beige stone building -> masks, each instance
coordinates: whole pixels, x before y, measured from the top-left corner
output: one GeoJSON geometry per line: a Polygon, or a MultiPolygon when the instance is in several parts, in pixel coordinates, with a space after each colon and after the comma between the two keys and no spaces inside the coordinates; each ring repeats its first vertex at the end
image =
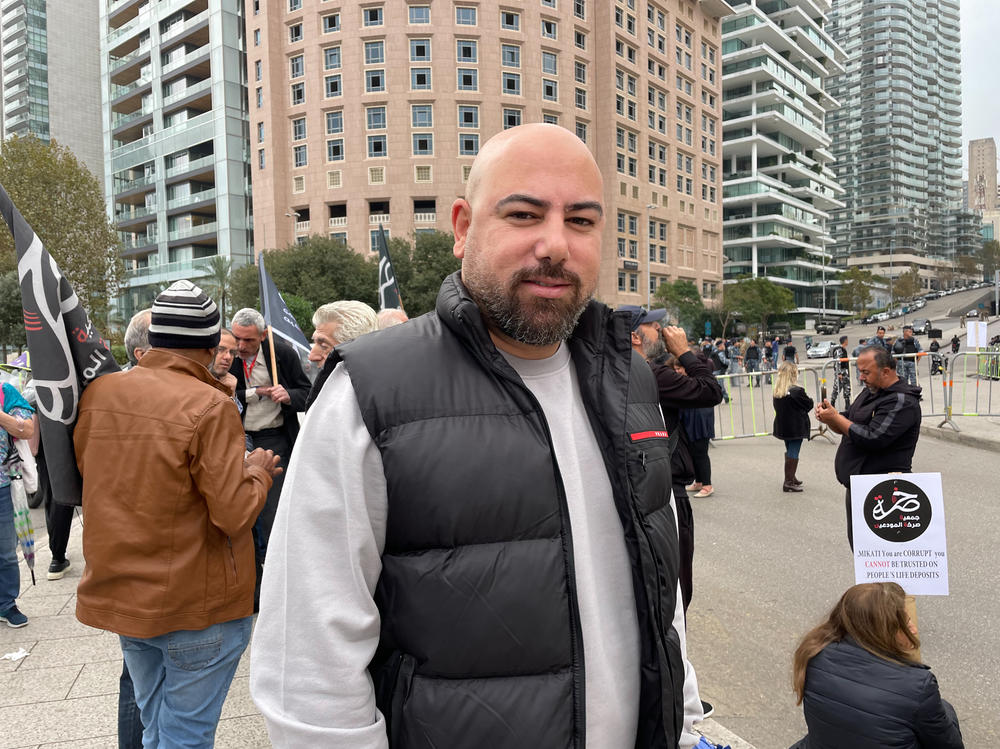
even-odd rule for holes
{"type": "Polygon", "coordinates": [[[450,231],[450,206],[463,193],[470,166],[481,144],[505,127],[546,120],[573,130],[591,148],[604,175],[607,222],[599,297],[609,303],[647,303],[649,291],[674,278],[693,281],[708,302],[721,288],[721,159],[722,151],[720,18],[732,11],[723,0],[535,0],[501,3],[430,0],[363,2],[328,0],[247,0],[246,27],[255,249],[282,247],[314,233],[338,237],[357,251],[372,252],[380,225],[392,236],[407,237],[425,230],[450,231]]]}
{"type": "Polygon", "coordinates": [[[982,213],[995,211],[998,207],[997,192],[997,152],[995,140],[991,137],[969,141],[969,185],[968,210],[982,213]]]}

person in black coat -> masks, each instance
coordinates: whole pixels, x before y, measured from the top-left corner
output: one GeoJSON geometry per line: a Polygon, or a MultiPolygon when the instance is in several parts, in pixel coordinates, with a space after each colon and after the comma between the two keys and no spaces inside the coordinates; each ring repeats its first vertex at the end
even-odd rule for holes
{"type": "Polygon", "coordinates": [[[964,749],[964,744],[954,708],[941,697],[935,676],[918,658],[919,638],[905,608],[905,593],[897,583],[884,582],[854,585],[845,592],[825,622],[807,633],[794,654],[793,683],[798,703],[802,704],[809,732],[793,749],[942,749],[964,749]]]}
{"type": "Polygon", "coordinates": [[[773,391],[773,401],[775,413],[772,432],[775,437],[785,441],[784,473],[783,492],[802,492],[801,483],[796,477],[796,473],[802,441],[808,438],[810,431],[809,413],[812,409],[814,404],[803,388],[797,385],[798,368],[794,361],[784,361],[779,368],[773,391]]]}

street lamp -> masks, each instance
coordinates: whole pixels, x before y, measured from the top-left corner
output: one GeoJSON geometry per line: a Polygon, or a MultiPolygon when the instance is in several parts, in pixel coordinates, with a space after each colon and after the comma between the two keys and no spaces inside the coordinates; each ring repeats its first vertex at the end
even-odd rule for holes
{"type": "Polygon", "coordinates": [[[654,204],[646,204],[646,225],[647,241],[646,264],[647,298],[646,307],[647,311],[650,307],[651,297],[651,290],[652,282],[650,265],[652,252],[652,244],[649,235],[649,225],[652,218],[650,211],[658,207],[654,204]]]}
{"type": "Polygon", "coordinates": [[[889,285],[890,299],[889,312],[891,315],[894,308],[894,299],[893,276],[894,271],[893,264],[894,236],[890,236],[889,241],[889,258],[890,262],[889,275],[889,285]]]}

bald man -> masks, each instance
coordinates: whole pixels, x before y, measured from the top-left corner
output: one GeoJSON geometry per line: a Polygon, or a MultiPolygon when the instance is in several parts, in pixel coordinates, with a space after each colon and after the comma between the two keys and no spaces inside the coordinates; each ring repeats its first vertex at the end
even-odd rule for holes
{"type": "Polygon", "coordinates": [[[693,746],[698,738],[683,725],[701,714],[693,674],[686,664],[678,583],[677,535],[667,443],[653,372],[628,346],[630,318],[591,300],[597,281],[604,216],[602,176],[585,144],[557,126],[534,124],[503,131],[485,145],[472,166],[466,197],[454,201],[451,214],[460,271],[444,280],[434,312],[337,348],[328,357],[329,376],[312,407],[291,462],[271,542],[252,654],[251,689],[275,745],[368,748],[424,746],[519,749],[693,746]]]}

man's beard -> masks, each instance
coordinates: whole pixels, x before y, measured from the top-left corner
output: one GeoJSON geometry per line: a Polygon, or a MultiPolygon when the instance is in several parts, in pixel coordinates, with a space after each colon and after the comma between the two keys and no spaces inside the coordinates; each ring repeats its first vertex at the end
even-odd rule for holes
{"type": "Polygon", "coordinates": [[[576,274],[566,270],[562,264],[552,266],[547,259],[533,268],[519,270],[505,284],[480,263],[467,261],[463,267],[462,280],[489,324],[513,340],[532,346],[547,346],[566,340],[574,329],[593,292],[592,288],[584,291],[580,277],[576,274]],[[536,297],[523,301],[518,294],[521,284],[528,279],[557,282],[568,282],[573,289],[565,298],[552,299],[536,297]]]}
{"type": "Polygon", "coordinates": [[[652,341],[648,341],[644,340],[643,347],[643,355],[648,360],[652,360],[666,352],[666,345],[662,338],[658,336],[656,340],[652,341]]]}

